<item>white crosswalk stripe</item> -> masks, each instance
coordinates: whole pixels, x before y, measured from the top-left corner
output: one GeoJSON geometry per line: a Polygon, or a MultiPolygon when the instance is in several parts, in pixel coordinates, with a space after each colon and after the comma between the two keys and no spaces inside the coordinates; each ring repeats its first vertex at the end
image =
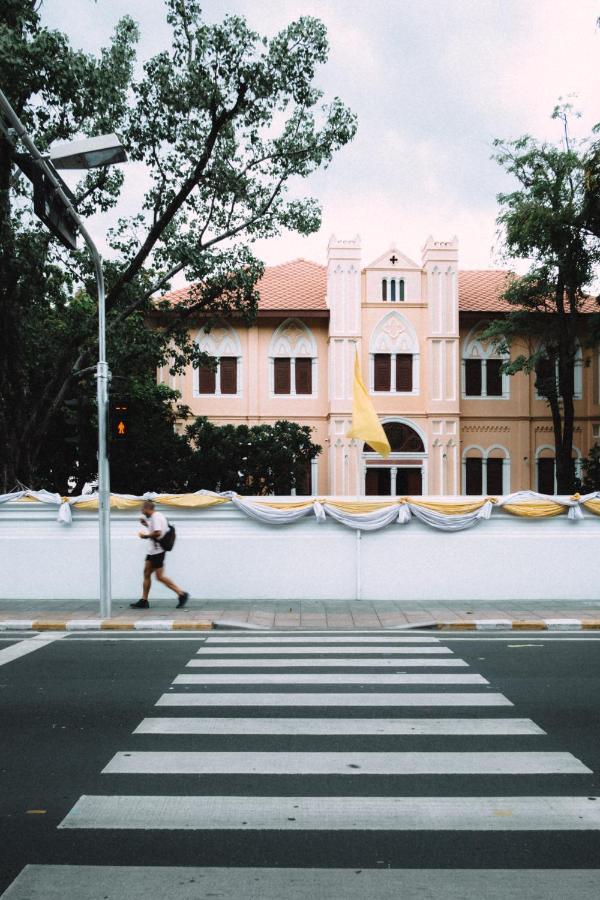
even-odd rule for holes
{"type": "Polygon", "coordinates": [[[145,718],[133,732],[139,734],[256,735],[474,735],[544,735],[544,731],[531,720],[522,718],[376,718],[262,718],[258,717],[236,718],[227,716],[214,718],[188,717],[167,718],[163,717],[145,718]]]}
{"type": "Polygon", "coordinates": [[[247,830],[312,830],[451,831],[600,830],[600,804],[586,797],[536,796],[458,797],[387,797],[321,796],[317,797],[171,796],[87,796],[83,795],[59,827],[64,828],[156,829],[247,830]]]}
{"type": "Polygon", "coordinates": [[[263,706],[278,707],[435,707],[510,706],[514,705],[503,694],[471,692],[451,693],[418,692],[354,693],[294,693],[290,692],[270,693],[265,692],[215,693],[204,692],[198,693],[192,691],[184,693],[173,693],[163,694],[155,705],[162,707],[208,706],[221,707],[263,706]]]}
{"type": "Polygon", "coordinates": [[[187,667],[206,668],[226,668],[230,669],[247,668],[259,669],[266,668],[362,668],[404,668],[408,667],[421,668],[448,668],[469,667],[464,660],[453,657],[416,658],[408,657],[395,657],[389,658],[381,656],[355,659],[346,657],[332,658],[282,658],[276,659],[248,658],[230,659],[214,658],[192,659],[186,665],[187,667]]]}
{"type": "Polygon", "coordinates": [[[383,753],[371,751],[366,753],[336,752],[205,752],[118,752],[104,769],[102,773],[191,774],[336,775],[358,776],[362,775],[491,774],[556,774],[591,773],[589,769],[568,752],[415,752],[383,753]]]}
{"type": "Polygon", "coordinates": [[[178,675],[172,683],[177,685],[186,684],[295,684],[299,685],[310,684],[405,684],[409,685],[420,684],[488,684],[488,680],[477,674],[429,673],[413,674],[400,673],[390,674],[355,673],[295,674],[250,674],[212,673],[190,674],[178,675]]]}
{"type": "MultiPolygon", "coordinates": [[[[477,673],[439,670],[470,668],[436,637],[367,631],[347,634],[320,632],[210,635],[154,707],[173,709],[171,714],[147,716],[136,728],[126,749],[118,750],[102,771],[107,793],[81,796],[58,827],[70,830],[89,829],[220,832],[245,831],[260,832],[263,847],[274,832],[456,832],[600,831],[600,798],[562,788],[592,774],[587,765],[566,750],[548,749],[546,732],[530,719],[510,715],[512,700],[489,687],[488,679],[477,673]],[[492,776],[503,789],[487,797],[481,776],[492,776]],[[140,783],[140,792],[120,793],[123,775],[140,783]],[[401,784],[411,784],[405,796],[401,784]]],[[[107,884],[104,893],[116,900],[129,900],[127,885],[143,885],[143,869],[99,867],[98,884],[107,884]]],[[[84,884],[77,895],[86,900],[86,870],[94,867],[73,867],[73,872],[52,873],[58,897],[69,896],[68,884],[84,884]]],[[[29,886],[42,884],[44,866],[23,871],[11,900],[39,895],[29,886]]],[[[292,868],[264,869],[264,897],[296,896],[292,891],[276,893],[292,868]]],[[[316,884],[327,882],[327,869],[308,869],[315,862],[302,856],[302,842],[297,853],[316,884]]],[[[365,881],[355,895],[356,881],[343,898],[377,896],[365,881]]],[[[297,896],[330,896],[307,887],[306,877],[301,874],[297,896]]],[[[448,895],[442,878],[431,897],[459,900],[460,893],[448,895]]],[[[216,873],[206,887],[220,884],[222,870],[200,869],[216,873]]],[[[403,882],[396,885],[386,897],[403,896],[403,882]]],[[[159,888],[151,883],[140,895],[152,896],[159,888]]],[[[191,869],[177,868],[171,878],[179,879],[191,869]]],[[[529,896],[520,881],[514,896],[529,896]]],[[[242,895],[253,897],[250,886],[242,895]]]]}

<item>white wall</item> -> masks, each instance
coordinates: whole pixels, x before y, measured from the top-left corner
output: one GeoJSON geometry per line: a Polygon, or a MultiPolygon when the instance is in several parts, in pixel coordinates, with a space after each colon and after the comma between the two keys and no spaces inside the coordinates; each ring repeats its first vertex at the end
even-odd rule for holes
{"type": "MultiPolygon", "coordinates": [[[[332,521],[320,525],[312,515],[292,526],[266,526],[248,518],[230,505],[200,512],[172,509],[167,514],[178,530],[177,544],[167,560],[167,573],[196,599],[236,599],[353,599],[359,594],[362,599],[451,600],[597,600],[600,581],[600,518],[585,513],[584,521],[572,522],[564,516],[543,520],[516,518],[496,509],[490,519],[466,531],[453,534],[438,532],[413,519],[409,524],[360,535],[332,521]]],[[[0,506],[0,599],[97,599],[98,548],[96,513],[75,510],[71,527],[56,523],[57,508],[35,503],[10,503],[0,506]]],[[[140,576],[147,544],[137,538],[139,512],[112,512],[112,551],[113,595],[115,599],[137,599],[140,595],[140,576]]],[[[155,597],[173,596],[162,588],[152,588],[155,597]]]]}

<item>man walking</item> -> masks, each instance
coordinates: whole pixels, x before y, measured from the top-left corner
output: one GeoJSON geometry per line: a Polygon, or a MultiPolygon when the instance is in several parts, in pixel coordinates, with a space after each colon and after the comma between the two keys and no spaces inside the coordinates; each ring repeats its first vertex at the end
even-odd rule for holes
{"type": "Polygon", "coordinates": [[[151,541],[150,548],[145,558],[142,599],[129,605],[133,609],[145,609],[149,608],[148,598],[151,585],[151,576],[153,571],[157,580],[176,593],[178,597],[177,609],[185,606],[190,595],[179,587],[164,574],[165,551],[159,542],[167,532],[169,527],[166,517],[160,512],[156,510],[154,502],[150,500],[145,500],[142,507],[143,515],[140,522],[145,526],[145,530],[139,532],[139,537],[151,541]]]}

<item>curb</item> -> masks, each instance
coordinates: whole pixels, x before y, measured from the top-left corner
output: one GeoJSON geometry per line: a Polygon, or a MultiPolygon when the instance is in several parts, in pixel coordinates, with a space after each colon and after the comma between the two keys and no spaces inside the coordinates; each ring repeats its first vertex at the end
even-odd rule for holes
{"type": "MultiPolygon", "coordinates": [[[[312,630],[298,626],[278,628],[234,621],[218,620],[204,622],[167,619],[143,619],[135,621],[123,621],[112,619],[90,619],[58,621],[29,619],[14,619],[0,620],[0,632],[45,631],[89,632],[102,631],[138,631],[142,632],[185,631],[204,631],[216,629],[253,631],[262,630],[274,632],[289,630],[312,630]]],[[[390,631],[425,629],[432,629],[444,631],[557,631],[600,630],[600,619],[585,620],[566,618],[550,618],[541,620],[511,619],[480,619],[463,622],[431,621],[391,626],[375,630],[390,631]]],[[[330,629],[332,631],[363,631],[372,629],[351,628],[330,629]]]]}

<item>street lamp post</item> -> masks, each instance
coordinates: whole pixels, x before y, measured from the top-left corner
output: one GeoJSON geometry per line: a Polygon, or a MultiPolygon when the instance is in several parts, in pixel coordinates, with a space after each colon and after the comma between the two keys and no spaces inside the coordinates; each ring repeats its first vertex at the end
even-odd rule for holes
{"type": "MultiPolygon", "coordinates": [[[[99,581],[100,614],[103,618],[111,616],[110,509],[110,474],[107,450],[109,369],[106,354],[106,327],[105,292],[102,259],[96,246],[75,208],[65,184],[55,170],[59,168],[90,168],[126,161],[126,154],[117,136],[113,134],[82,140],[57,147],[50,152],[50,161],[40,153],[4,94],[0,89],[0,122],[5,137],[12,143],[11,128],[30,154],[29,162],[22,165],[17,161],[27,176],[31,177],[32,169],[31,162],[45,178],[51,191],[50,205],[58,198],[67,216],[81,233],[93,261],[97,288],[98,310],[98,360],[96,370],[97,388],[98,442],[99,581]]],[[[53,228],[58,237],[65,242],[64,235],[53,228]]],[[[74,247],[74,237],[68,244],[74,247]]],[[[48,224],[48,215],[42,219],[48,224]]]]}

